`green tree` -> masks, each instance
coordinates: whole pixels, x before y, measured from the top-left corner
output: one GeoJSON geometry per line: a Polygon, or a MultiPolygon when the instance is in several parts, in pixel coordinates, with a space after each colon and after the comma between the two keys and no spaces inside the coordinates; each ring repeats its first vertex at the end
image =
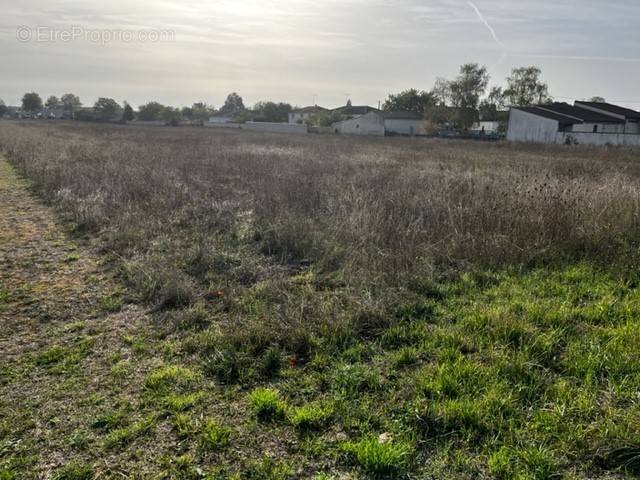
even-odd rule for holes
{"type": "Polygon", "coordinates": [[[590,102],[599,103],[606,103],[606,99],[603,97],[599,96],[595,96],[590,99],[590,102]]]}
{"type": "Polygon", "coordinates": [[[513,69],[510,77],[507,78],[507,87],[504,92],[505,99],[509,106],[525,106],[537,104],[542,104],[551,102],[552,98],[549,94],[548,85],[540,79],[542,74],[540,67],[530,66],[513,69]]]}
{"type": "Polygon", "coordinates": [[[189,118],[196,120],[208,120],[215,112],[214,106],[210,106],[206,103],[202,102],[197,102],[192,105],[190,109],[191,116],[189,118]]]}
{"type": "Polygon", "coordinates": [[[242,97],[235,92],[228,95],[223,106],[220,110],[220,113],[232,116],[238,115],[245,111],[245,108],[242,97]]]}
{"type": "Polygon", "coordinates": [[[437,100],[432,93],[415,89],[411,89],[395,94],[390,94],[384,104],[383,109],[386,111],[408,111],[423,114],[430,108],[437,104],[437,100]]]}
{"type": "Polygon", "coordinates": [[[436,79],[434,86],[431,91],[431,94],[434,98],[438,106],[445,106],[449,105],[451,98],[451,82],[448,80],[440,77],[436,79]]]}
{"type": "Polygon", "coordinates": [[[93,109],[96,116],[96,120],[105,122],[109,122],[118,120],[121,116],[122,109],[118,103],[114,99],[101,97],[95,102],[93,109]]]}
{"type": "Polygon", "coordinates": [[[263,118],[265,122],[286,123],[288,120],[289,113],[293,110],[290,104],[281,102],[277,103],[269,101],[265,102],[260,102],[255,105],[254,108],[263,118]]]}
{"type": "Polygon", "coordinates": [[[505,107],[504,99],[504,95],[501,87],[491,87],[488,97],[480,102],[479,109],[480,118],[486,120],[496,120],[499,116],[499,112],[503,111],[505,107]]]}
{"type": "Polygon", "coordinates": [[[5,103],[1,98],[0,100],[0,118],[1,118],[8,113],[8,108],[5,104],[5,103]]]}
{"type": "Polygon", "coordinates": [[[179,109],[173,107],[167,106],[169,107],[165,107],[162,113],[162,118],[166,124],[173,126],[178,126],[180,122],[181,118],[181,113],[179,109]]]}
{"type": "Polygon", "coordinates": [[[165,110],[165,106],[157,102],[153,101],[139,107],[138,112],[138,118],[143,121],[159,121],[163,120],[163,114],[165,110]]]}
{"type": "Polygon", "coordinates": [[[50,96],[47,100],[45,104],[46,107],[50,109],[55,109],[60,107],[61,103],[57,96],[50,96]]]}
{"type": "Polygon", "coordinates": [[[32,93],[27,93],[23,96],[22,101],[22,110],[33,113],[38,111],[43,108],[43,103],[41,98],[36,92],[30,92],[32,93]]]}
{"type": "Polygon", "coordinates": [[[124,104],[123,116],[122,118],[124,122],[128,122],[133,121],[135,117],[133,109],[130,104],[125,101],[124,104]]]}
{"type": "Polygon", "coordinates": [[[469,128],[478,118],[478,108],[480,100],[488,85],[489,81],[489,76],[486,67],[473,63],[461,65],[460,73],[456,79],[451,82],[451,100],[453,105],[457,110],[457,122],[461,128],[469,128]]]}
{"type": "Polygon", "coordinates": [[[82,104],[78,96],[71,93],[63,94],[60,100],[64,111],[68,115],[75,117],[75,112],[81,108],[82,104]]]}

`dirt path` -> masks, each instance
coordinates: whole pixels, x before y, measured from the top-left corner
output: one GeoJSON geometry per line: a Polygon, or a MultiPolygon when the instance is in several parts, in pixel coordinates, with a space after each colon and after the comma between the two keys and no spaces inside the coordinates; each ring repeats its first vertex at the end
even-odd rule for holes
{"type": "Polygon", "coordinates": [[[137,387],[137,378],[146,370],[145,362],[131,362],[132,341],[148,320],[139,307],[121,305],[119,288],[91,250],[69,239],[57,223],[54,212],[31,194],[27,185],[4,159],[0,157],[0,478],[50,478],[53,472],[70,462],[95,459],[91,424],[97,413],[128,397],[137,387]]]}

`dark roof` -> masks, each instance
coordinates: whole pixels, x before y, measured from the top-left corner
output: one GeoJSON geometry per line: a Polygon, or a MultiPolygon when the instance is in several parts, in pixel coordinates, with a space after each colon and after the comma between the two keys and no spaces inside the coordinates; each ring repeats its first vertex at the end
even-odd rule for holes
{"type": "Polygon", "coordinates": [[[566,103],[553,103],[548,105],[540,105],[536,108],[542,109],[581,120],[589,123],[593,122],[598,123],[621,123],[621,120],[617,117],[570,105],[566,103]]]}
{"type": "Polygon", "coordinates": [[[415,112],[407,111],[395,111],[391,112],[384,112],[383,114],[385,119],[402,119],[415,120],[419,120],[423,119],[423,115],[419,113],[415,112]]]}
{"type": "Polygon", "coordinates": [[[534,106],[532,107],[515,107],[515,109],[519,110],[542,117],[557,121],[561,124],[569,125],[570,124],[577,124],[584,123],[583,121],[575,118],[541,109],[538,107],[534,106]]]}
{"type": "Polygon", "coordinates": [[[616,115],[620,115],[630,119],[640,120],[640,113],[634,110],[608,103],[604,102],[575,101],[575,105],[578,106],[582,105],[586,106],[599,109],[599,110],[609,112],[616,115]]]}
{"type": "Polygon", "coordinates": [[[316,113],[322,111],[327,111],[327,109],[316,105],[317,106],[310,106],[301,108],[297,108],[292,110],[292,113],[316,113]]]}

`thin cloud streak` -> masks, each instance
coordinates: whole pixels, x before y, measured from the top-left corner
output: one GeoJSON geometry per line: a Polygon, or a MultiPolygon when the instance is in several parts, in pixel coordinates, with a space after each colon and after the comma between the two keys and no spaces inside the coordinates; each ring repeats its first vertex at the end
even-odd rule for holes
{"type": "Polygon", "coordinates": [[[478,17],[481,22],[483,23],[490,33],[495,42],[499,46],[503,49],[505,49],[505,45],[502,43],[497,35],[495,30],[489,23],[483,15],[479,9],[471,0],[466,3],[474,10],[478,17]]]}

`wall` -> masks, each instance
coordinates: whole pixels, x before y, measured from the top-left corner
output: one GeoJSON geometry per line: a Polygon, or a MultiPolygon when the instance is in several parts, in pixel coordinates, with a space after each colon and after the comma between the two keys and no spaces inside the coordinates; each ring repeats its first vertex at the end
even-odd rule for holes
{"type": "Polygon", "coordinates": [[[422,136],[427,134],[426,129],[426,124],[423,120],[409,119],[384,119],[384,125],[385,129],[388,134],[411,135],[415,135],[422,136]]]}
{"type": "Polygon", "coordinates": [[[559,130],[559,123],[554,120],[545,118],[516,109],[511,109],[509,117],[509,124],[507,134],[507,140],[519,142],[556,143],[556,136],[559,130]]]}
{"type": "Polygon", "coordinates": [[[242,125],[238,123],[217,123],[205,122],[204,125],[205,127],[216,128],[226,128],[239,129],[243,126],[242,125]]]}
{"type": "Polygon", "coordinates": [[[384,118],[379,113],[371,112],[366,115],[334,124],[334,130],[341,134],[358,135],[385,136],[385,131],[384,118]]]}
{"type": "Polygon", "coordinates": [[[247,122],[240,127],[247,130],[259,131],[264,132],[287,133],[304,134],[308,133],[307,125],[303,124],[302,125],[296,124],[280,123],[258,122],[247,122]]]}
{"type": "Polygon", "coordinates": [[[640,147],[640,135],[626,134],[589,133],[571,132],[561,132],[557,134],[556,143],[563,144],[567,143],[567,138],[573,143],[581,145],[588,145],[605,146],[609,145],[620,146],[629,146],[640,147]]]}
{"type": "Polygon", "coordinates": [[[597,126],[597,133],[625,133],[625,124],[613,124],[591,123],[585,123],[583,124],[577,124],[573,125],[571,131],[576,132],[593,133],[594,126],[597,126]]]}

